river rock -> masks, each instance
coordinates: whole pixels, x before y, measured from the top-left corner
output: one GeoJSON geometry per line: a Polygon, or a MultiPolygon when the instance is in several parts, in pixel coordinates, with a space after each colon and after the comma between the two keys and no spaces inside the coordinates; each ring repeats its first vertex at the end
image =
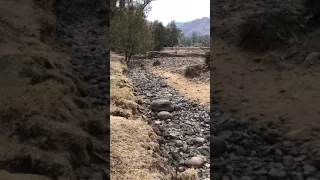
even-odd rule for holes
{"type": "Polygon", "coordinates": [[[155,100],[151,102],[150,107],[152,110],[159,111],[167,111],[171,112],[174,111],[174,107],[172,103],[173,102],[168,101],[170,100],[162,99],[157,99],[159,100],[155,100]]]}
{"type": "Polygon", "coordinates": [[[172,117],[173,117],[171,113],[166,111],[162,111],[158,113],[157,116],[158,119],[163,120],[172,119],[172,117]]]}
{"type": "Polygon", "coordinates": [[[194,167],[201,167],[204,163],[204,162],[203,158],[202,158],[198,156],[196,156],[192,157],[192,158],[187,161],[189,162],[187,162],[189,166],[194,167]]]}

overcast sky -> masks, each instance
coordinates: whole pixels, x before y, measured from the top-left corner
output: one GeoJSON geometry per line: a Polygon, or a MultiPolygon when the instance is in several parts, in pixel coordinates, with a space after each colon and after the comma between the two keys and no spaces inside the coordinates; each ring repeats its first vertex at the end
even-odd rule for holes
{"type": "Polygon", "coordinates": [[[150,4],[152,8],[148,15],[148,20],[152,21],[157,20],[158,20],[164,23],[164,25],[167,25],[170,21],[174,20],[177,22],[186,22],[191,21],[198,18],[209,17],[210,17],[210,0],[156,0],[150,4]]]}

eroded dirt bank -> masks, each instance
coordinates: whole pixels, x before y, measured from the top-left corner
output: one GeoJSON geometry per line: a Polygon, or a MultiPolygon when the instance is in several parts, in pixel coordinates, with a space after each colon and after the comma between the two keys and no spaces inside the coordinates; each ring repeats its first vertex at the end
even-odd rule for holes
{"type": "MultiPolygon", "coordinates": [[[[106,64],[108,55],[108,47],[98,43],[92,45],[103,50],[99,54],[98,62],[94,63],[89,57],[96,53],[88,52],[88,45],[83,43],[83,49],[70,50],[83,42],[77,37],[85,37],[89,40],[87,32],[91,29],[106,31],[105,25],[99,26],[97,21],[102,22],[96,10],[100,7],[107,7],[99,1],[79,1],[75,3],[68,1],[59,2],[46,0],[40,1],[25,0],[27,1],[1,1],[0,25],[0,49],[1,67],[0,76],[1,126],[0,130],[1,148],[0,155],[1,177],[7,179],[68,179],[72,180],[79,179],[107,179],[109,160],[106,158],[109,152],[107,134],[109,130],[107,119],[107,108],[99,109],[91,99],[89,94],[103,94],[90,87],[90,84],[85,82],[82,76],[74,73],[75,67],[70,63],[70,59],[77,61],[86,61],[99,66],[92,71],[80,69],[85,73],[94,74],[96,70],[108,75],[108,69],[106,64]],[[89,24],[84,21],[91,18],[93,23],[89,24]],[[62,19],[60,9],[66,13],[62,19]],[[64,40],[62,44],[56,37],[64,40]],[[77,32],[67,31],[72,28],[77,32]]],[[[107,104],[105,96],[109,93],[106,90],[104,98],[100,98],[100,104],[107,104]]],[[[95,74],[96,81],[100,82],[95,74]]],[[[104,90],[109,89],[107,85],[104,90]]]]}

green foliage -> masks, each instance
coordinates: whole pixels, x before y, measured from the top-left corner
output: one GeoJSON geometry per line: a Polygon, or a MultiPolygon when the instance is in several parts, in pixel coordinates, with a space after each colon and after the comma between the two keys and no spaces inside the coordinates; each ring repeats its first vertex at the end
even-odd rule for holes
{"type": "Polygon", "coordinates": [[[191,36],[186,36],[182,37],[181,42],[180,42],[182,46],[204,46],[209,47],[210,45],[210,39],[209,35],[201,36],[200,36],[195,33],[191,36]]]}
{"type": "Polygon", "coordinates": [[[181,39],[183,36],[182,31],[177,27],[175,22],[173,21],[168,24],[167,27],[163,26],[163,25],[161,22],[155,21],[152,23],[154,46],[154,50],[155,50],[159,51],[163,49],[163,47],[170,47],[178,45],[181,40],[181,39]]]}
{"type": "Polygon", "coordinates": [[[113,16],[111,20],[110,27],[110,42],[111,50],[118,52],[123,52],[125,55],[125,60],[127,64],[134,54],[142,53],[146,52],[152,48],[153,40],[152,34],[150,26],[145,17],[145,13],[144,11],[145,5],[135,4],[128,7],[122,7],[114,11],[113,16]]]}
{"type": "Polygon", "coordinates": [[[180,36],[182,32],[176,25],[175,21],[171,21],[167,26],[168,34],[168,43],[167,45],[172,47],[176,45],[179,45],[179,38],[182,36],[180,36]]]}
{"type": "Polygon", "coordinates": [[[163,47],[167,45],[168,41],[168,33],[169,33],[166,28],[165,28],[161,22],[156,21],[154,22],[153,23],[153,36],[154,46],[154,50],[159,51],[163,49],[163,47]]]}

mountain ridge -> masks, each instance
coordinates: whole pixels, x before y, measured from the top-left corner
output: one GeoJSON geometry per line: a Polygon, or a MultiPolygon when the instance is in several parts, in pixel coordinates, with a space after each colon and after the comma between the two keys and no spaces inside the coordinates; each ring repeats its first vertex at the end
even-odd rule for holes
{"type": "Polygon", "coordinates": [[[181,29],[184,34],[184,36],[191,36],[194,31],[197,35],[210,35],[210,18],[206,17],[202,17],[204,18],[200,18],[187,22],[176,22],[177,27],[181,29]]]}

